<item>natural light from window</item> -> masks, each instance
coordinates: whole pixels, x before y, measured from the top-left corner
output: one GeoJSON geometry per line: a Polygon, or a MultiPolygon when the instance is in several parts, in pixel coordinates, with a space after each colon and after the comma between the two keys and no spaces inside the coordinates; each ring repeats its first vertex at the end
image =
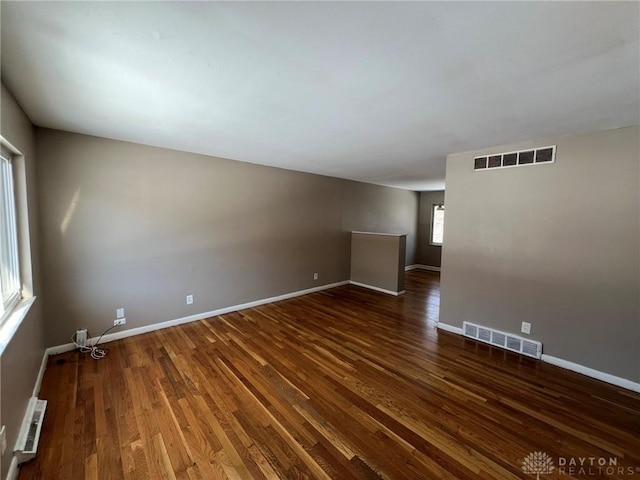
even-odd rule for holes
{"type": "Polygon", "coordinates": [[[12,159],[10,154],[3,149],[0,156],[0,263],[0,286],[2,294],[2,303],[0,307],[0,317],[3,321],[20,299],[21,295],[16,224],[15,200],[13,184],[12,159]]]}
{"type": "Polygon", "coordinates": [[[442,245],[443,241],[444,215],[444,205],[440,204],[434,204],[432,207],[431,237],[431,245],[442,245]]]}

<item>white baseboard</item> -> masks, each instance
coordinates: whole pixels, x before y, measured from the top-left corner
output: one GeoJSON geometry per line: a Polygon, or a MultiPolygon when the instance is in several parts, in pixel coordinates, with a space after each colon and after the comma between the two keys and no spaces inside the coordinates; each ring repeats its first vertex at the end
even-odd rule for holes
{"type": "Polygon", "coordinates": [[[441,271],[441,267],[431,266],[419,264],[415,264],[411,265],[405,266],[405,271],[411,271],[409,270],[419,269],[432,271],[439,272],[441,271]]]}
{"type": "MultiPolygon", "coordinates": [[[[157,330],[179,325],[212,317],[232,312],[305,295],[348,284],[349,280],[334,283],[311,288],[237,305],[167,321],[140,327],[133,328],[110,334],[104,335],[101,342],[105,343],[120,339],[142,334],[157,330]]],[[[69,343],[52,347],[46,349],[45,356],[53,355],[63,353],[74,350],[77,347],[72,343],[69,343]]],[[[88,343],[92,343],[98,340],[98,336],[88,339],[88,343]]],[[[44,364],[46,365],[46,359],[43,359],[44,364]]]]}
{"type": "Polygon", "coordinates": [[[459,327],[455,327],[450,325],[439,322],[437,324],[437,328],[442,330],[460,335],[463,335],[463,329],[459,327]]]}
{"type": "Polygon", "coordinates": [[[49,355],[45,349],[41,363],[40,369],[37,377],[34,386],[32,397],[37,397],[41,388],[41,386],[45,370],[46,370],[49,355]]]}
{"type": "MultiPolygon", "coordinates": [[[[552,364],[559,367],[573,371],[598,380],[636,392],[640,393],[640,384],[627,379],[622,378],[559,358],[542,353],[541,361],[552,364]]],[[[463,329],[442,323],[438,323],[437,328],[463,336],[463,329]]]]}
{"type": "Polygon", "coordinates": [[[17,457],[12,457],[12,458],[7,475],[6,480],[16,480],[18,476],[18,472],[19,470],[17,457]]]}
{"type": "Polygon", "coordinates": [[[352,281],[349,281],[350,284],[373,290],[376,291],[395,296],[399,296],[405,293],[404,289],[403,291],[396,292],[378,287],[354,281],[350,280],[352,281]]]}
{"type": "Polygon", "coordinates": [[[436,272],[440,272],[441,271],[441,267],[425,265],[420,265],[418,268],[420,269],[432,271],[436,272]]]}
{"type": "Polygon", "coordinates": [[[640,383],[635,382],[600,371],[556,357],[544,354],[542,354],[541,360],[559,367],[567,369],[608,383],[627,389],[640,393],[640,383]]]}

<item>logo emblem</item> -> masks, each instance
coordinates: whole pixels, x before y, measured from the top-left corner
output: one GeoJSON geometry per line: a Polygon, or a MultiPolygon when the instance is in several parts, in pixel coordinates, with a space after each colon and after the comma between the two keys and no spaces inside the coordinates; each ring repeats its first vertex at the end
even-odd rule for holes
{"type": "Polygon", "coordinates": [[[552,458],[544,452],[532,452],[524,458],[522,465],[522,471],[526,474],[536,475],[536,479],[540,480],[540,474],[551,474],[555,467],[552,458]]]}

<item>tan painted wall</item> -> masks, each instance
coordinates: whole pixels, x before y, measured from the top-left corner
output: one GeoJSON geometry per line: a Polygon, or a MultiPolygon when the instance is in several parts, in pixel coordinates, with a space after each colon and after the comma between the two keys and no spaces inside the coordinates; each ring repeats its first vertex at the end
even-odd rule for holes
{"type": "Polygon", "coordinates": [[[637,382],[640,378],[640,170],[639,127],[632,127],[498,147],[477,152],[453,155],[447,157],[445,243],[443,249],[440,322],[460,327],[465,320],[519,334],[522,320],[532,323],[531,338],[543,341],[544,353],[637,382]],[[473,172],[473,159],[476,154],[495,153],[557,143],[557,162],[553,164],[473,172]]]}
{"type": "Polygon", "coordinates": [[[351,229],[393,225],[410,235],[415,246],[417,193],[292,171],[46,129],[37,129],[46,303],[47,339],[50,345],[67,343],[76,328],[87,327],[94,336],[113,324],[116,307],[124,307],[129,329],[349,279],[351,229]],[[186,306],[185,295],[194,294],[195,304],[186,306]],[[313,272],[319,272],[319,281],[313,281],[313,272]]]}
{"type": "Polygon", "coordinates": [[[416,256],[416,263],[429,266],[440,267],[441,263],[442,246],[430,245],[432,205],[444,203],[445,191],[431,191],[429,192],[420,192],[420,198],[419,211],[416,256]]]}
{"type": "Polygon", "coordinates": [[[343,190],[343,216],[342,225],[344,231],[359,231],[407,234],[405,265],[411,265],[415,263],[417,242],[417,225],[419,198],[419,193],[393,188],[386,188],[381,190],[379,186],[358,182],[344,181],[348,183],[343,190]]]}
{"type": "Polygon", "coordinates": [[[404,289],[404,275],[406,239],[405,235],[384,235],[353,232],[351,238],[351,280],[360,283],[397,293],[404,289]]]}
{"type": "MultiPolygon", "coordinates": [[[[7,426],[7,450],[1,460],[0,478],[5,478],[12,458],[12,451],[28,401],[31,396],[44,352],[44,326],[41,312],[42,298],[38,298],[3,353],[0,360],[0,424],[7,426]]],[[[0,105],[1,109],[1,120],[0,133],[25,156],[15,167],[17,177],[16,182],[16,195],[20,209],[17,213],[18,217],[19,243],[22,250],[31,249],[31,261],[21,261],[21,272],[25,293],[40,296],[37,210],[35,160],[35,142],[31,123],[5,86],[1,85],[0,105]],[[23,208],[26,202],[27,211],[23,208]]]]}

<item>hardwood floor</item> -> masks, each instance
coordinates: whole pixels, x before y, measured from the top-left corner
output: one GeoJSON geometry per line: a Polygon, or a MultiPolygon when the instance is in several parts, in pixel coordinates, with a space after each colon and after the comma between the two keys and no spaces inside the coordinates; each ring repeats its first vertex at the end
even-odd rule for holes
{"type": "Polygon", "coordinates": [[[640,395],[549,365],[435,329],[439,298],[439,274],[416,270],[407,273],[405,296],[395,298],[351,285],[108,343],[109,355],[100,361],[75,352],[50,358],[39,397],[50,400],[37,459],[21,468],[19,479],[262,479],[267,478],[406,479],[488,479],[537,478],[522,472],[522,461],[532,452],[544,452],[552,458],[556,469],[540,478],[640,478],[640,395]],[[585,471],[569,464],[571,459],[586,459],[585,471]],[[607,469],[597,470],[601,457],[607,461],[607,469]]]}

